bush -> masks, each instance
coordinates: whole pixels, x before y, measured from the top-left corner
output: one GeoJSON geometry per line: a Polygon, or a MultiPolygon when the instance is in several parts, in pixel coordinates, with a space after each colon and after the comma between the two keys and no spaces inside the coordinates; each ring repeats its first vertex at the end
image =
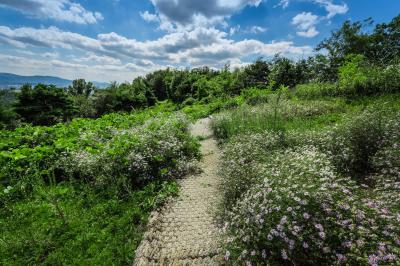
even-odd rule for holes
{"type": "Polygon", "coordinates": [[[382,152],[387,147],[391,145],[399,139],[399,131],[400,129],[396,120],[399,119],[397,115],[382,113],[382,110],[376,109],[368,109],[356,116],[347,118],[342,125],[338,126],[331,131],[328,137],[330,141],[325,149],[329,150],[332,155],[333,162],[339,172],[353,177],[359,179],[366,179],[370,173],[376,172],[376,167],[374,161],[378,151],[382,152]]]}
{"type": "Polygon", "coordinates": [[[400,254],[400,202],[399,197],[400,189],[399,112],[392,110],[385,112],[377,108],[370,108],[355,116],[346,118],[342,125],[320,131],[250,132],[231,137],[224,147],[221,169],[222,182],[221,187],[224,197],[223,204],[225,229],[228,234],[225,259],[232,265],[243,264],[252,265],[334,265],[338,264],[355,265],[397,264],[400,254]]]}
{"type": "Polygon", "coordinates": [[[250,89],[246,89],[241,92],[241,96],[244,98],[246,103],[253,106],[259,104],[267,103],[268,101],[268,95],[271,94],[271,91],[265,89],[249,88],[250,89]]]}
{"type": "Polygon", "coordinates": [[[233,111],[225,111],[215,116],[211,125],[215,136],[221,140],[226,140],[236,135],[250,132],[255,133],[261,133],[267,130],[285,130],[285,126],[292,121],[302,119],[307,119],[336,111],[341,111],[341,107],[338,103],[332,102],[317,101],[297,102],[286,100],[281,96],[280,100],[278,95],[272,93],[269,97],[268,104],[264,104],[255,106],[251,106],[245,105],[236,109],[233,111]]]}
{"type": "Polygon", "coordinates": [[[314,99],[324,97],[331,97],[340,96],[340,94],[337,85],[333,83],[307,83],[309,84],[305,84],[297,85],[294,91],[295,96],[296,96],[303,99],[314,99]]]}
{"type": "Polygon", "coordinates": [[[395,92],[399,91],[400,87],[399,83],[400,77],[400,72],[397,65],[391,65],[384,67],[374,65],[369,62],[361,55],[351,55],[346,58],[346,63],[339,68],[339,87],[342,95],[350,96],[367,95],[382,93],[395,92]]]}
{"type": "Polygon", "coordinates": [[[233,264],[244,263],[248,264],[283,265],[306,265],[310,264],[325,265],[339,264],[360,265],[376,262],[394,263],[400,253],[398,240],[399,228],[399,221],[394,220],[395,214],[384,208],[371,199],[362,196],[357,185],[348,178],[342,178],[335,173],[335,169],[331,163],[328,156],[311,146],[304,146],[298,149],[277,152],[264,162],[258,174],[261,181],[254,184],[250,190],[244,194],[228,214],[228,221],[226,227],[231,236],[228,240],[228,251],[225,257],[233,264]]]}
{"type": "Polygon", "coordinates": [[[97,120],[77,119],[68,124],[60,124],[50,127],[38,127],[28,126],[12,131],[0,131],[0,223],[2,230],[0,245],[0,265],[44,264],[48,265],[63,264],[103,264],[126,265],[132,263],[134,252],[139,243],[150,212],[168,197],[177,193],[177,184],[170,179],[182,176],[193,169],[193,163],[199,156],[199,143],[195,138],[191,137],[187,129],[188,121],[183,114],[172,114],[159,111],[169,106],[157,106],[148,110],[127,115],[111,114],[97,120]]]}
{"type": "Polygon", "coordinates": [[[223,193],[223,197],[224,207],[228,209],[244,194],[249,187],[249,184],[257,183],[259,180],[258,170],[260,166],[260,162],[268,159],[269,154],[274,152],[274,150],[281,148],[285,145],[284,141],[281,136],[275,133],[266,131],[265,133],[240,135],[232,139],[224,148],[222,159],[220,175],[224,177],[221,184],[220,188],[223,193]]]}

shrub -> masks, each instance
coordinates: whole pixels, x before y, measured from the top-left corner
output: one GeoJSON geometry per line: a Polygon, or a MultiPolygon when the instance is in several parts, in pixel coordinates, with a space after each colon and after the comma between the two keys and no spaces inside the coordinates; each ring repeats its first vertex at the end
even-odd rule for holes
{"type": "Polygon", "coordinates": [[[400,129],[398,125],[399,113],[389,114],[384,114],[381,109],[368,109],[354,117],[350,117],[341,125],[336,127],[330,132],[328,137],[330,140],[324,148],[330,152],[334,164],[339,172],[353,177],[359,179],[366,179],[369,174],[379,171],[379,164],[387,166],[384,169],[389,169],[391,164],[395,164],[393,156],[389,156],[396,145],[395,144],[399,139],[399,131],[400,129]],[[384,161],[392,158],[392,162],[383,163],[384,161]],[[387,152],[388,158],[384,157],[387,152]]]}
{"type": "Polygon", "coordinates": [[[182,176],[190,169],[190,161],[194,159],[198,156],[198,143],[193,140],[185,131],[189,123],[184,116],[179,115],[166,118],[158,118],[150,119],[142,126],[126,130],[116,131],[111,139],[103,144],[105,146],[99,151],[95,152],[79,149],[70,153],[65,153],[59,162],[58,167],[63,170],[67,177],[71,177],[93,181],[94,185],[108,186],[119,182],[125,186],[134,188],[139,185],[153,180],[166,179],[182,176]]]}
{"type": "Polygon", "coordinates": [[[221,169],[222,183],[225,229],[228,234],[225,257],[230,264],[265,265],[334,265],[338,264],[355,265],[363,265],[394,264],[398,263],[400,254],[400,201],[398,196],[400,192],[399,112],[384,112],[377,108],[370,108],[355,116],[346,118],[342,125],[320,131],[311,131],[299,132],[295,131],[277,132],[269,131],[241,134],[231,137],[224,147],[221,169]]]}
{"type": "Polygon", "coordinates": [[[0,131],[0,223],[2,230],[0,245],[0,265],[8,265],[43,264],[47,265],[70,264],[77,265],[88,264],[92,265],[105,264],[126,265],[132,263],[134,252],[139,243],[150,212],[168,197],[177,193],[177,184],[171,178],[180,177],[193,169],[193,163],[199,155],[199,145],[197,140],[190,135],[187,129],[188,121],[183,114],[172,114],[160,111],[169,106],[157,106],[146,111],[129,114],[109,114],[98,120],[76,119],[68,124],[60,124],[50,127],[38,127],[28,126],[12,131],[0,131]]]}
{"type": "Polygon", "coordinates": [[[253,106],[258,104],[267,103],[268,101],[268,95],[271,94],[271,91],[264,89],[263,90],[255,88],[250,88],[248,89],[242,90],[241,95],[245,100],[246,103],[253,106]]]}
{"type": "Polygon", "coordinates": [[[295,96],[296,96],[303,99],[314,99],[322,97],[331,97],[340,96],[340,94],[337,85],[333,83],[307,83],[309,84],[305,84],[297,85],[294,91],[295,96]]]}
{"type": "Polygon", "coordinates": [[[297,149],[283,152],[277,152],[265,162],[257,173],[260,177],[261,181],[253,185],[227,214],[228,220],[225,227],[230,234],[227,245],[228,249],[225,257],[233,264],[245,263],[249,264],[282,265],[299,265],[316,264],[321,265],[344,264],[354,265],[375,264],[379,262],[394,263],[399,253],[399,222],[395,218],[395,214],[381,206],[371,199],[366,198],[360,195],[358,186],[348,178],[343,178],[336,174],[328,156],[311,146],[304,146],[297,149]]]}
{"type": "Polygon", "coordinates": [[[265,161],[273,151],[284,146],[284,141],[281,136],[275,133],[266,131],[265,133],[239,135],[239,136],[233,138],[224,148],[222,159],[220,175],[223,176],[222,182],[220,188],[223,193],[223,202],[225,208],[229,209],[241,196],[249,188],[251,184],[257,183],[259,180],[258,170],[260,166],[260,161],[265,161]]]}
{"type": "Polygon", "coordinates": [[[299,102],[290,101],[285,99],[278,99],[278,95],[270,95],[268,104],[264,104],[255,106],[251,106],[245,105],[236,109],[233,111],[225,111],[215,116],[211,125],[215,136],[221,140],[226,140],[236,135],[250,132],[255,133],[261,133],[267,130],[283,131],[286,124],[296,119],[305,119],[337,111],[341,111],[342,109],[340,105],[334,102],[315,101],[299,102]]]}

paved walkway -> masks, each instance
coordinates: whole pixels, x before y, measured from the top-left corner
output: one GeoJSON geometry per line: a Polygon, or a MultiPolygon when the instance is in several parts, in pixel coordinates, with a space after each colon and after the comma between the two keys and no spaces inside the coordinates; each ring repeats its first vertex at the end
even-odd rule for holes
{"type": "Polygon", "coordinates": [[[148,232],[146,232],[143,240],[136,252],[135,266],[154,265],[219,265],[222,261],[219,245],[220,232],[214,220],[214,215],[219,202],[221,198],[218,188],[219,182],[219,178],[217,174],[220,153],[215,140],[211,137],[212,133],[209,127],[210,118],[200,120],[192,126],[191,131],[194,136],[201,136],[206,139],[201,142],[201,150],[203,158],[199,165],[202,170],[201,174],[190,176],[180,181],[181,188],[179,197],[168,205],[161,211],[153,214],[149,224],[148,232]]]}

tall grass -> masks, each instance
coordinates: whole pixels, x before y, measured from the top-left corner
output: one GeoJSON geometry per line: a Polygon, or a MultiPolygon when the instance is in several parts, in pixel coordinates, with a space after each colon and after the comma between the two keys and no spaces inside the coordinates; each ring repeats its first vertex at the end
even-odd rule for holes
{"type": "Polygon", "coordinates": [[[283,98],[281,100],[279,94],[271,96],[267,104],[254,106],[244,105],[234,110],[223,112],[215,116],[212,122],[212,128],[216,137],[221,140],[226,140],[236,135],[248,132],[256,133],[260,133],[267,130],[274,131],[284,131],[292,128],[296,126],[303,126],[307,125],[318,126],[319,123],[324,124],[328,124],[336,121],[339,117],[334,114],[339,114],[345,111],[342,102],[330,101],[300,101],[296,102],[283,98]],[[319,122],[315,120],[316,117],[323,117],[319,122]]]}

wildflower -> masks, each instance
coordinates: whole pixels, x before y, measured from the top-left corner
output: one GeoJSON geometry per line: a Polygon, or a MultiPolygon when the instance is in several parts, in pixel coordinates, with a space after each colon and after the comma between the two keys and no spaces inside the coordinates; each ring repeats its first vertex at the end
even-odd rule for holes
{"type": "Polygon", "coordinates": [[[386,261],[395,261],[397,258],[397,256],[391,253],[386,255],[385,255],[383,259],[386,261]]]}
{"type": "Polygon", "coordinates": [[[309,247],[308,243],[304,242],[303,241],[303,245],[302,243],[303,248],[308,249],[309,247]]]}
{"type": "Polygon", "coordinates": [[[289,243],[289,249],[293,250],[294,249],[295,241],[294,240],[290,240],[289,243]]]}
{"type": "Polygon", "coordinates": [[[224,257],[225,261],[228,261],[230,257],[230,252],[228,251],[227,250],[224,257]]]}
{"type": "Polygon", "coordinates": [[[246,261],[245,264],[247,266],[252,266],[252,263],[250,261],[246,261]]]}
{"type": "Polygon", "coordinates": [[[267,256],[265,249],[264,251],[263,249],[261,255],[264,260],[267,256]]]}
{"type": "Polygon", "coordinates": [[[380,259],[377,255],[373,254],[374,255],[369,255],[368,258],[368,262],[370,265],[371,266],[378,266],[378,263],[380,259]]]}
{"type": "Polygon", "coordinates": [[[326,236],[324,232],[319,232],[319,235],[321,239],[325,239],[326,236]]]}
{"type": "Polygon", "coordinates": [[[255,256],[256,255],[256,251],[254,249],[250,254],[251,256],[255,256]]]}
{"type": "Polygon", "coordinates": [[[319,231],[323,231],[324,230],[322,225],[320,224],[316,224],[315,226],[319,231]]]}
{"type": "Polygon", "coordinates": [[[311,216],[307,213],[303,213],[303,215],[304,219],[308,220],[310,217],[311,216]]]}
{"type": "Polygon", "coordinates": [[[345,255],[337,253],[336,256],[338,260],[339,263],[341,263],[345,262],[347,258],[346,257],[345,255]]]}
{"type": "Polygon", "coordinates": [[[342,246],[347,248],[351,248],[352,246],[352,242],[350,241],[346,241],[342,243],[342,246]]]}
{"type": "Polygon", "coordinates": [[[281,253],[282,258],[285,260],[289,259],[288,258],[287,254],[285,250],[282,250],[281,253]]]}

